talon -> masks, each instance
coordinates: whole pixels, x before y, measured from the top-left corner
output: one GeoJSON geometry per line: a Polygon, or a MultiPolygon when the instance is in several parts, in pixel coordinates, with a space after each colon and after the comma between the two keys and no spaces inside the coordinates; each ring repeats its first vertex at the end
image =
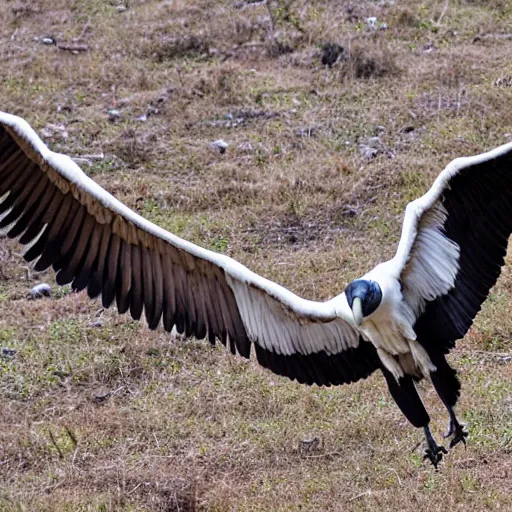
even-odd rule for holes
{"type": "Polygon", "coordinates": [[[438,466],[442,459],[443,454],[447,454],[448,453],[447,449],[443,446],[437,446],[430,448],[426,449],[424,455],[423,460],[429,459],[437,471],[438,466]]]}
{"type": "Polygon", "coordinates": [[[468,437],[468,431],[467,431],[463,428],[464,427],[460,425],[455,429],[454,436],[450,443],[450,449],[451,449],[456,446],[459,442],[462,442],[466,448],[466,437],[468,437]]]}
{"type": "Polygon", "coordinates": [[[451,421],[448,430],[443,434],[443,438],[446,439],[452,436],[455,432],[455,426],[451,421]]]}

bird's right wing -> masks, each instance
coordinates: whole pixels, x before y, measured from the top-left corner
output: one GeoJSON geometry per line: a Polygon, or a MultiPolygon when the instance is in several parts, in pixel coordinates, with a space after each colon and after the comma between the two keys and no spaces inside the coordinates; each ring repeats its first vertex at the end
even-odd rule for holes
{"type": "Polygon", "coordinates": [[[455,341],[463,337],[471,326],[476,315],[498,277],[507,251],[508,239],[512,231],[512,142],[480,155],[455,159],[443,170],[427,193],[407,206],[403,224],[402,235],[396,255],[390,263],[402,285],[403,296],[410,309],[411,321],[419,340],[428,345],[437,344],[444,352],[455,346],[455,341]]]}
{"type": "Polygon", "coordinates": [[[248,357],[253,344],[259,363],[277,373],[306,383],[339,384],[365,378],[379,366],[373,345],[364,341],[350,321],[350,310],[343,295],[334,300],[322,303],[304,300],[282,287],[256,274],[229,257],[201,248],[166,231],[139,216],[117,200],[84,174],[70,158],[50,151],[25,121],[17,117],[0,113],[0,229],[29,247],[24,256],[29,261],[36,260],[35,270],[43,270],[51,266],[56,270],[58,284],[71,283],[74,290],[87,289],[90,297],[101,295],[104,306],[108,307],[115,300],[121,314],[129,310],[133,319],[140,319],[143,309],[150,329],[161,324],[169,331],[176,327],[178,332],[201,339],[207,336],[212,344],[217,337],[235,353],[248,357]]]}

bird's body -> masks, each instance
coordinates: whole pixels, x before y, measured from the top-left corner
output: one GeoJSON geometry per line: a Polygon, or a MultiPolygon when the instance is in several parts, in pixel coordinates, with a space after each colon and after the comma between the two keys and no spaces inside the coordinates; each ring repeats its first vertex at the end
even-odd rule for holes
{"type": "Polygon", "coordinates": [[[453,411],[461,390],[455,371],[449,366],[445,356],[466,333],[500,273],[512,227],[512,143],[475,157],[455,159],[438,177],[428,192],[407,206],[399,245],[395,256],[348,285],[343,293],[326,302],[309,301],[258,275],[227,256],[203,249],[166,231],[137,215],[85,175],[69,157],[51,152],[23,119],[0,112],[0,231],[28,246],[24,255],[39,271],[53,266],[58,284],[70,283],[74,291],[86,290],[91,298],[100,296],[106,308],[115,301],[120,313],[129,312],[137,320],[144,312],[149,328],[175,329],[186,336],[207,337],[212,344],[217,338],[233,352],[248,358],[253,348],[260,364],[276,373],[307,384],[332,385],[354,382],[380,369],[398,406],[413,425],[424,429],[428,446],[427,455],[436,466],[446,450],[435,442],[428,427],[430,419],[416,390],[415,380],[429,379],[449,412],[452,447],[467,436],[453,411]]]}

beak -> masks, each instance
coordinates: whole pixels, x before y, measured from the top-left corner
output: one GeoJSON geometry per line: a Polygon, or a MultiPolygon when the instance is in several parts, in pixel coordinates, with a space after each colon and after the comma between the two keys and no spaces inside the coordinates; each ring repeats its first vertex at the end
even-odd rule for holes
{"type": "Polygon", "coordinates": [[[352,311],[355,323],[358,326],[360,326],[363,320],[362,303],[361,298],[356,296],[353,300],[352,309],[352,311]]]}

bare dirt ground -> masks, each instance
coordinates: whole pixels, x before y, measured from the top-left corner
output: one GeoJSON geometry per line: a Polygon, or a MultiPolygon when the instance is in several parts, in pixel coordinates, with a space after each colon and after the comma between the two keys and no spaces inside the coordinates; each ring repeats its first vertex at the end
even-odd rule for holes
{"type": "MultiPolygon", "coordinates": [[[[427,189],[439,171],[454,157],[479,153],[512,139],[512,6],[508,0],[317,1],[151,0],[3,0],[0,4],[0,109],[25,117],[52,148],[78,158],[85,171],[134,210],[175,233],[211,249],[224,252],[308,298],[325,299],[338,294],[349,281],[395,251],[404,206],[427,189]],[[209,147],[218,138],[230,143],[223,154],[209,147]]],[[[471,432],[467,448],[456,447],[437,472],[422,461],[422,434],[408,424],[390,398],[380,374],[348,387],[318,389],[300,386],[201,342],[177,339],[133,321],[54,284],[52,273],[36,274],[23,262],[20,245],[0,238],[0,347],[15,350],[0,357],[0,511],[198,511],[505,510],[512,510],[512,367],[511,266],[507,266],[467,337],[450,356],[460,373],[464,392],[458,410],[471,432]],[[28,290],[38,282],[52,283],[53,297],[30,301],[28,290]]],[[[446,426],[446,415],[430,386],[421,387],[438,438],[446,426]]]]}

